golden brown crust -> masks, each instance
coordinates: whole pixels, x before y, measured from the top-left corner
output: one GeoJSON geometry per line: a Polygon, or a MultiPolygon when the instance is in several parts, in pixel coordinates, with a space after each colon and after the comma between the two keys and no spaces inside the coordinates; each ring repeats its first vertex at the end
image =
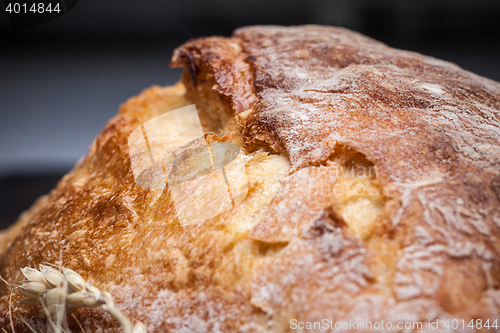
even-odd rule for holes
{"type": "MultiPolygon", "coordinates": [[[[369,318],[389,319],[397,307],[413,309],[398,315],[424,319],[433,310],[435,316],[494,317],[497,310],[485,304],[497,304],[494,267],[498,266],[498,241],[500,222],[499,200],[500,132],[500,85],[463,70],[452,64],[418,54],[392,49],[378,42],[343,29],[307,26],[303,27],[250,27],[236,31],[231,41],[240,43],[242,52],[251,63],[256,101],[240,121],[245,142],[249,146],[257,140],[289,156],[294,174],[287,180],[268,210],[269,215],[258,223],[251,234],[264,242],[290,241],[290,218],[298,219],[297,228],[311,223],[314,210],[310,205],[335,207],[335,201],[326,194],[310,199],[296,191],[314,181],[325,184],[320,175],[300,177],[299,173],[311,173],[312,169],[345,154],[346,148],[363,155],[375,166],[385,200],[378,221],[383,227],[373,229],[373,235],[358,245],[364,254],[345,261],[356,260],[351,272],[333,274],[341,280],[343,275],[354,277],[357,285],[343,304],[351,304],[356,310],[336,307],[337,301],[316,302],[317,298],[328,299],[327,294],[338,300],[346,290],[330,291],[317,287],[300,289],[305,285],[327,285],[331,275],[324,279],[314,268],[323,260],[318,249],[312,250],[314,259],[305,267],[295,268],[306,251],[297,244],[297,252],[289,244],[276,260],[262,266],[254,291],[266,289],[266,300],[253,295],[254,303],[269,312],[280,312],[282,323],[296,315],[302,318],[354,318],[368,295],[388,305],[375,316],[362,312],[369,318]],[[374,275],[370,278],[362,275],[363,261],[374,275]],[[293,282],[289,286],[280,282],[284,274],[293,282]],[[306,207],[291,206],[298,201],[306,207]],[[275,285],[271,294],[265,287],[275,285]]],[[[223,50],[221,55],[202,39],[193,41],[180,48],[176,55],[197,52],[225,58],[224,70],[215,67],[215,79],[229,68],[238,68],[237,62],[227,62],[228,53],[223,50]]],[[[295,237],[290,242],[307,244],[307,236],[295,237]]],[[[318,217],[316,223],[329,219],[318,217]]],[[[338,237],[345,238],[348,233],[340,233],[338,237]]]]}
{"type": "MultiPolygon", "coordinates": [[[[118,306],[130,317],[144,321],[150,331],[170,331],[279,332],[290,331],[290,320],[307,321],[363,319],[371,321],[424,321],[440,319],[499,319],[500,310],[500,241],[500,84],[460,69],[456,65],[414,53],[392,49],[376,41],[344,29],[313,26],[284,28],[271,26],[239,29],[231,38],[216,37],[193,40],[180,47],[173,56],[172,64],[186,68],[182,84],[171,88],[153,88],[126,103],[93,144],[87,157],[18,223],[26,225],[0,256],[0,274],[13,282],[19,278],[19,268],[57,260],[62,248],[64,265],[77,271],[99,288],[110,290],[118,306]],[[182,227],[177,223],[168,191],[143,190],[135,185],[127,153],[127,135],[137,126],[153,116],[196,102],[204,128],[225,131],[224,139],[240,144],[247,157],[248,197],[237,207],[199,226],[182,227]]],[[[79,310],[74,314],[86,329],[119,327],[99,310],[79,310]]],[[[16,313],[42,328],[44,323],[30,317],[37,311],[15,304],[16,330],[27,331],[16,313]]],[[[7,310],[8,297],[0,298],[0,310],[7,310]]],[[[8,317],[0,313],[0,328],[8,322],[8,317]]]]}

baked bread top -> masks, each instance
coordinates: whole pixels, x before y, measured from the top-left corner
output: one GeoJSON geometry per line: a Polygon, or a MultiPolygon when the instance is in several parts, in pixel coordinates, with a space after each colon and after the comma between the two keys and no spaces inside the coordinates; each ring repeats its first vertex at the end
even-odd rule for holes
{"type": "MultiPolygon", "coordinates": [[[[451,63],[393,48],[345,29],[315,26],[288,27],[256,26],[237,30],[231,38],[215,37],[191,40],[176,50],[171,64],[186,68],[180,84],[167,88],[153,87],[127,102],[94,141],[87,156],[46,196],[38,200],[3,237],[5,241],[0,247],[0,275],[13,282],[20,279],[19,268],[57,261],[62,250],[63,265],[74,270],[100,289],[111,291],[117,306],[134,320],[142,320],[150,331],[173,331],[281,332],[290,330],[290,320],[308,321],[361,319],[386,322],[423,321],[452,318],[493,320],[499,318],[500,288],[500,84],[464,70],[451,63]],[[136,126],[158,115],[193,103],[197,106],[204,131],[218,132],[224,141],[236,142],[245,154],[249,193],[245,200],[231,210],[198,225],[182,227],[177,220],[169,190],[144,190],[135,184],[128,154],[127,137],[136,126]]],[[[120,328],[102,309],[80,309],[74,314],[85,330],[120,328]]],[[[28,331],[19,314],[36,328],[46,323],[34,317],[39,309],[15,303],[12,310],[17,332],[28,331]]],[[[2,285],[0,328],[8,325],[8,289],[2,285]]],[[[78,325],[70,318],[68,323],[76,330],[78,325]]]]}

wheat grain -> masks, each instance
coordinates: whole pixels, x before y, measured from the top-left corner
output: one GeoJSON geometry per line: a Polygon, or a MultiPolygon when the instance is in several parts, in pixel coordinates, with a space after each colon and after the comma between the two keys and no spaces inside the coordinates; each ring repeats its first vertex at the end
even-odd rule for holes
{"type": "MultiPolygon", "coordinates": [[[[39,318],[47,318],[50,326],[55,333],[64,332],[70,332],[65,320],[65,316],[71,314],[79,308],[90,307],[101,307],[119,321],[122,326],[124,333],[147,333],[146,327],[143,323],[139,322],[133,327],[129,319],[120,312],[114,305],[112,297],[108,292],[100,290],[87,282],[76,272],[67,268],[50,264],[39,265],[39,270],[27,267],[20,269],[26,279],[16,284],[11,284],[0,277],[11,288],[27,298],[20,301],[21,304],[30,305],[40,304],[42,308],[39,313],[39,318]]],[[[11,318],[11,326],[14,333],[14,328],[12,320],[11,306],[9,304],[9,311],[11,318]]]]}

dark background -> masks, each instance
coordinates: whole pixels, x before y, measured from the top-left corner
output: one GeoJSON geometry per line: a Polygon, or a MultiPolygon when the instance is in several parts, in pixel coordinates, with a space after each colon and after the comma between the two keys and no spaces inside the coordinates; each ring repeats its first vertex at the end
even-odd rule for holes
{"type": "Polygon", "coordinates": [[[293,25],[314,23],[347,27],[380,40],[391,46],[416,51],[454,62],[467,69],[500,82],[500,0],[416,0],[278,0],[233,1],[227,0],[140,0],[81,0],[72,10],[58,18],[42,25],[16,33],[10,32],[6,15],[1,5],[0,22],[1,40],[0,47],[0,229],[7,226],[40,195],[50,191],[63,174],[85,153],[93,139],[126,99],[154,84],[167,85],[176,83],[181,71],[168,68],[173,48],[190,38],[211,35],[230,35],[235,28],[255,24],[293,25]]]}

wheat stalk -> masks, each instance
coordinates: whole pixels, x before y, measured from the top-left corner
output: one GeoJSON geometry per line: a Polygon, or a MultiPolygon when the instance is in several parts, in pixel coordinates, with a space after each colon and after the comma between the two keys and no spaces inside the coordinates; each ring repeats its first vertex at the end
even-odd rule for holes
{"type": "Polygon", "coordinates": [[[19,302],[28,305],[40,304],[42,308],[39,313],[39,318],[47,318],[55,333],[64,332],[68,332],[65,316],[71,314],[79,308],[90,307],[101,307],[119,321],[122,326],[124,333],[146,333],[146,327],[142,322],[138,322],[133,328],[129,319],[118,310],[114,305],[111,295],[105,291],[101,291],[87,282],[76,272],[68,268],[49,264],[45,265],[39,265],[39,270],[27,267],[21,269],[22,274],[27,279],[16,284],[11,284],[0,277],[0,279],[26,298],[19,302]]]}

